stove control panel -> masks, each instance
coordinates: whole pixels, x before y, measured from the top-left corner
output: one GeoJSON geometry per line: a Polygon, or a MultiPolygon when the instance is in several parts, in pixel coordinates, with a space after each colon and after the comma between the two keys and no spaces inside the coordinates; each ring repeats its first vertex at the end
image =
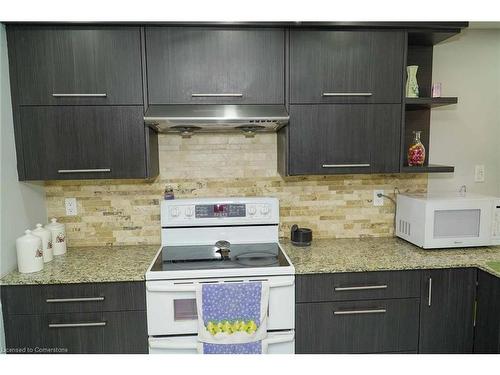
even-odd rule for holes
{"type": "Polygon", "coordinates": [[[195,217],[198,218],[224,217],[246,217],[246,204],[218,204],[208,205],[202,204],[204,205],[195,205],[195,217]]]}
{"type": "Polygon", "coordinates": [[[255,223],[263,224],[279,222],[279,204],[277,199],[273,198],[246,198],[230,199],[217,201],[206,199],[183,199],[164,201],[162,202],[161,215],[162,226],[203,225],[211,225],[222,222],[226,225],[238,224],[255,223]]]}

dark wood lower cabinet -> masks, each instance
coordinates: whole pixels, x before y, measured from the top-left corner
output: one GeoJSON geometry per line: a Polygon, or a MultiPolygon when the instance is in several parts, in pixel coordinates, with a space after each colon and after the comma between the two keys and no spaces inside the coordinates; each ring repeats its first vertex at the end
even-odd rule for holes
{"type": "Polygon", "coordinates": [[[299,303],[296,307],[296,353],[375,353],[409,351],[415,351],[418,346],[418,308],[419,300],[415,298],[405,299],[357,301],[314,303],[299,303]]]}
{"type": "MultiPolygon", "coordinates": [[[[60,328],[49,328],[52,317],[45,315],[9,315],[5,317],[5,333],[8,353],[97,353],[102,352],[102,327],[60,328]]],[[[74,314],[72,318],[79,322],[101,320],[100,314],[86,314],[74,314]]]]}
{"type": "Polygon", "coordinates": [[[82,313],[37,315],[22,315],[8,316],[8,321],[6,327],[6,338],[9,353],[143,353],[147,353],[147,338],[146,315],[145,311],[128,311],[124,312],[82,313]]]}
{"type": "Polygon", "coordinates": [[[148,345],[147,320],[146,311],[135,311],[125,313],[117,312],[107,313],[104,317],[108,319],[108,331],[105,331],[103,337],[103,353],[124,353],[133,354],[148,353],[148,345]]]}
{"type": "Polygon", "coordinates": [[[148,352],[148,342],[145,297],[145,286],[143,282],[124,282],[122,283],[102,283],[51,285],[10,286],[2,287],[2,302],[7,349],[8,353],[119,353],[128,354],[148,352]]]}
{"type": "Polygon", "coordinates": [[[500,353],[500,278],[474,268],[459,268],[413,271],[296,275],[296,353],[459,353],[500,353]]]}
{"type": "Polygon", "coordinates": [[[474,342],[474,353],[500,353],[500,278],[479,270],[478,279],[477,304],[476,322],[474,342]]]}
{"type": "Polygon", "coordinates": [[[420,309],[420,330],[419,353],[471,353],[473,348],[474,326],[474,308],[476,292],[476,269],[469,268],[467,269],[449,269],[424,271],[422,278],[422,293],[420,309]]]}

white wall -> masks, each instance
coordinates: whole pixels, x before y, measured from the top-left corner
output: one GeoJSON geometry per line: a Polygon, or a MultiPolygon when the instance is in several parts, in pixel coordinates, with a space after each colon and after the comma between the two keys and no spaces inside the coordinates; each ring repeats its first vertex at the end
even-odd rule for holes
{"type": "MultiPolygon", "coordinates": [[[[14,136],[8,67],[7,48],[5,26],[0,23],[0,154],[1,158],[0,169],[1,180],[0,189],[0,277],[15,269],[17,265],[16,259],[15,240],[27,228],[33,228],[37,222],[45,223],[47,219],[44,190],[42,184],[22,183],[18,182],[14,136]]],[[[4,350],[3,320],[0,316],[0,353],[4,350]]]]}
{"type": "Polygon", "coordinates": [[[500,195],[500,29],[482,30],[469,29],[455,37],[434,47],[433,74],[433,82],[443,82],[442,96],[457,96],[459,101],[457,105],[447,106],[433,109],[431,114],[430,153],[430,163],[455,165],[455,174],[429,174],[428,191],[458,190],[461,185],[466,185],[468,191],[480,193],[500,195]],[[486,166],[486,178],[484,183],[474,183],[474,167],[478,163],[486,166]]]}

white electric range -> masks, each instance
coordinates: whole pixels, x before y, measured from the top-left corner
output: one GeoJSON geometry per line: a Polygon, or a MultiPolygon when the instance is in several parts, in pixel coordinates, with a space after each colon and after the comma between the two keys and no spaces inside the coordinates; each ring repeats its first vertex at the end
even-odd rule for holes
{"type": "Polygon", "coordinates": [[[197,353],[197,314],[195,292],[198,283],[207,283],[268,281],[270,288],[268,319],[268,353],[294,353],[295,270],[290,260],[278,243],[279,201],[275,198],[205,198],[167,200],[161,202],[161,237],[162,245],[146,274],[147,317],[150,353],[197,353]]]}

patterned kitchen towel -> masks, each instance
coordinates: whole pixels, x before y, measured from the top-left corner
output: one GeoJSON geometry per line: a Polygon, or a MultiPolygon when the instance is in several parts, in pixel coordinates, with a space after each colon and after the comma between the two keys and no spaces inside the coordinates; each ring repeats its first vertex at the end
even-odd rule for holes
{"type": "Polygon", "coordinates": [[[198,352],[202,354],[263,354],[267,353],[267,344],[266,340],[262,340],[254,342],[242,344],[221,344],[199,343],[198,346],[198,352]]]}
{"type": "Polygon", "coordinates": [[[198,285],[196,294],[198,314],[198,341],[207,344],[240,344],[255,343],[267,337],[267,315],[269,299],[269,287],[268,282],[245,282],[202,284],[198,285]]]}

